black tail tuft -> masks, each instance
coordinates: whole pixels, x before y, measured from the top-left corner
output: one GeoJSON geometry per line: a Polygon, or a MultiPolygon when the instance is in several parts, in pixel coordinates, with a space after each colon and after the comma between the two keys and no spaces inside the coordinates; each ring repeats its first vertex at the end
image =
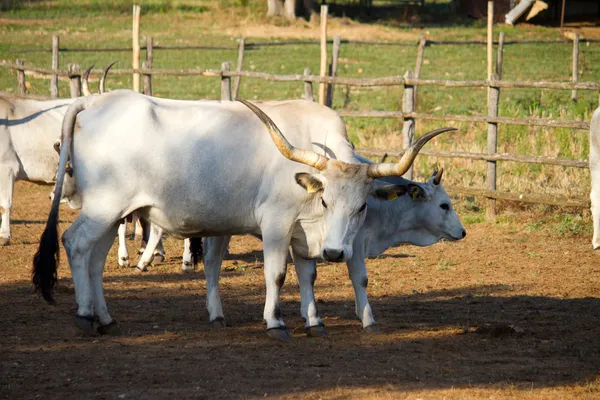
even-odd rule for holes
{"type": "Polygon", "coordinates": [[[198,264],[199,258],[200,260],[203,256],[203,255],[202,237],[192,237],[194,238],[190,238],[190,250],[192,258],[192,262],[194,267],[198,264]]]}
{"type": "Polygon", "coordinates": [[[57,220],[57,213],[53,210],[50,214],[46,227],[41,237],[38,250],[34,256],[32,274],[32,281],[36,291],[40,291],[45,300],[50,304],[55,304],[53,295],[54,289],[58,279],[57,272],[57,268],[59,260],[59,250],[57,220]]]}

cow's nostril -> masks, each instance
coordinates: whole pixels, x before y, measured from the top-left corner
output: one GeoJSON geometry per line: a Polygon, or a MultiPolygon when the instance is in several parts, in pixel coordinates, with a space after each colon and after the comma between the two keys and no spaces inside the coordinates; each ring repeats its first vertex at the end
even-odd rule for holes
{"type": "Polygon", "coordinates": [[[463,228],[462,233],[462,238],[466,237],[466,232],[463,228]]]}
{"type": "Polygon", "coordinates": [[[324,259],[328,261],[339,261],[343,260],[344,256],[344,254],[343,250],[329,249],[324,249],[323,252],[324,259]]]}

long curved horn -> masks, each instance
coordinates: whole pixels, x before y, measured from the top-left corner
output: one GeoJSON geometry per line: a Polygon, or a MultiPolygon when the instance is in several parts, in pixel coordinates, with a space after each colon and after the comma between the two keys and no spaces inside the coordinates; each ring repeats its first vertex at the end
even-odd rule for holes
{"type": "Polygon", "coordinates": [[[442,133],[448,131],[457,130],[456,128],[446,127],[429,132],[420,138],[407,149],[398,163],[391,163],[371,164],[368,168],[368,175],[373,178],[377,178],[389,176],[400,176],[408,171],[417,155],[422,148],[429,140],[442,133]]]}
{"type": "Polygon", "coordinates": [[[434,185],[438,185],[440,184],[443,173],[443,167],[440,167],[440,168],[436,173],[433,178],[433,181],[434,185]]]}
{"type": "Polygon", "coordinates": [[[112,63],[105,68],[99,82],[99,90],[100,94],[103,94],[105,91],[105,83],[108,72],[111,68],[113,65],[117,63],[117,61],[116,61],[112,63]]]}
{"type": "Polygon", "coordinates": [[[92,95],[92,92],[90,91],[88,81],[89,75],[94,65],[91,65],[84,73],[82,79],[82,92],[84,96],[88,96],[92,95]]]}
{"type": "Polygon", "coordinates": [[[327,165],[328,159],[324,156],[310,150],[298,149],[291,145],[287,139],[283,135],[279,129],[271,119],[258,107],[251,103],[241,99],[235,99],[247,107],[256,114],[266,127],[274,143],[279,151],[287,158],[293,161],[299,162],[313,167],[321,171],[325,169],[327,165]]]}

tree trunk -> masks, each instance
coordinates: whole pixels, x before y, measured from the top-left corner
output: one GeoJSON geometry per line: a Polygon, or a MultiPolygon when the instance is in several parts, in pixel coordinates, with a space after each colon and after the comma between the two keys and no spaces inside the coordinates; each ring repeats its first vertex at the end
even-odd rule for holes
{"type": "Polygon", "coordinates": [[[296,0],[285,0],[284,6],[285,10],[284,14],[287,19],[294,20],[296,17],[296,0]]]}
{"type": "Polygon", "coordinates": [[[267,0],[268,6],[267,16],[272,16],[281,15],[283,7],[283,3],[282,0],[267,0]]]}
{"type": "Polygon", "coordinates": [[[284,0],[267,0],[268,6],[267,16],[275,16],[282,15],[291,20],[301,17],[309,21],[313,11],[314,0],[284,0]]]}

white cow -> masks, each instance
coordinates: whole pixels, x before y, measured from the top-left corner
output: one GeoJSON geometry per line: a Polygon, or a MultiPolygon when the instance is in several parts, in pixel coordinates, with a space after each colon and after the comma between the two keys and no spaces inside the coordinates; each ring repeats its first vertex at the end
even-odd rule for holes
{"type": "MultiPolygon", "coordinates": [[[[0,246],[8,245],[11,237],[10,226],[10,215],[12,204],[14,181],[21,180],[37,183],[48,184],[55,182],[57,173],[58,154],[52,149],[58,149],[57,142],[60,136],[60,129],[63,118],[68,106],[77,99],[62,99],[41,101],[7,96],[0,96],[0,210],[2,217],[0,228],[0,246]]],[[[91,67],[85,73],[82,81],[84,94],[89,95],[88,77],[91,67]]],[[[104,79],[110,65],[103,74],[104,79]]],[[[100,91],[104,91],[104,86],[100,85],[100,91]]]]}
{"type": "MultiPolygon", "coordinates": [[[[310,150],[300,150],[312,146],[308,135],[291,145],[284,137],[275,122],[286,131],[302,122],[302,118],[283,120],[274,114],[275,123],[255,105],[244,103],[252,112],[238,102],[188,101],[153,98],[126,90],[119,90],[99,97],[81,98],[71,105],[65,114],[55,199],[34,262],[33,282],[48,302],[53,300],[53,290],[57,277],[58,234],[57,229],[59,196],[70,151],[78,193],[82,199],[82,209],[77,219],[62,236],[72,273],[78,307],[75,321],[84,332],[93,333],[93,315],[97,315],[101,324],[97,332],[108,333],[117,326],[108,312],[103,293],[102,275],[106,257],[116,234],[120,220],[135,211],[162,229],[177,236],[216,236],[251,233],[262,234],[265,260],[266,300],[263,314],[269,336],[283,340],[290,339],[279,309],[279,292],[285,280],[287,249],[292,244],[301,256],[308,259],[319,258],[331,261],[344,261],[352,257],[352,242],[365,217],[367,195],[375,189],[373,182],[376,178],[402,175],[409,168],[421,147],[429,140],[449,128],[434,131],[417,141],[398,163],[355,165],[329,159],[310,150]]],[[[380,189],[393,194],[396,188],[380,189]]]]}
{"type": "Polygon", "coordinates": [[[14,182],[18,180],[47,184],[54,182],[56,178],[58,157],[53,147],[60,133],[60,125],[67,108],[75,99],[65,99],[41,101],[4,96],[0,96],[0,212],[2,212],[2,221],[0,227],[0,246],[9,245],[11,236],[10,223],[14,182]]]}
{"type": "Polygon", "coordinates": [[[591,205],[591,209],[593,220],[593,230],[594,230],[592,243],[595,250],[600,248],[600,108],[597,108],[592,117],[590,131],[589,161],[589,165],[591,177],[591,191],[590,195],[591,205]]]}

